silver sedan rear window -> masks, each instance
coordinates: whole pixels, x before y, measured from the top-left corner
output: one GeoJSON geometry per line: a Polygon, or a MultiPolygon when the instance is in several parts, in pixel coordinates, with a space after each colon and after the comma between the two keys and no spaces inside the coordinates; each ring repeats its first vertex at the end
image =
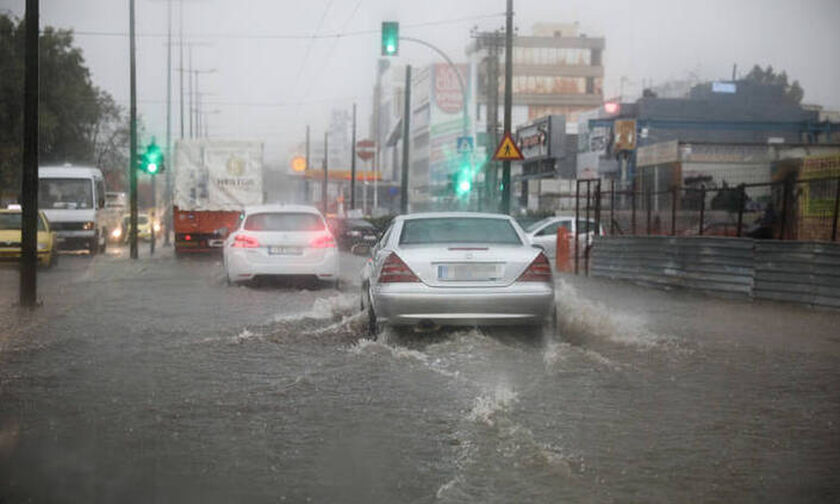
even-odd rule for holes
{"type": "Polygon", "coordinates": [[[400,244],[404,245],[417,244],[504,244],[521,245],[522,243],[517,232],[508,220],[495,218],[445,217],[438,217],[434,218],[412,219],[404,222],[400,238],[400,244]]]}

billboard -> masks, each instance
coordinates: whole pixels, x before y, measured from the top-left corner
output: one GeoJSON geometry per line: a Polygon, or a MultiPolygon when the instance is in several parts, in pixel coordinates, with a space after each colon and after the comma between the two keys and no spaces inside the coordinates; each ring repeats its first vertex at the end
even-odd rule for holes
{"type": "Polygon", "coordinates": [[[560,115],[550,115],[538,119],[516,130],[517,145],[524,156],[525,161],[552,158],[558,159],[565,157],[564,143],[566,126],[564,117],[560,115]]]}

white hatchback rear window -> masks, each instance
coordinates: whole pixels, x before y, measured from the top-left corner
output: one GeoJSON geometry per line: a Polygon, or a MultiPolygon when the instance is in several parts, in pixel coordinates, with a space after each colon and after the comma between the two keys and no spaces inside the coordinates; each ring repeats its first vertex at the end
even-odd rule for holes
{"type": "Polygon", "coordinates": [[[249,215],[246,219],[244,229],[250,231],[261,231],[294,232],[323,231],[325,228],[323,220],[317,215],[310,213],[296,213],[285,212],[281,213],[261,213],[249,215]]]}

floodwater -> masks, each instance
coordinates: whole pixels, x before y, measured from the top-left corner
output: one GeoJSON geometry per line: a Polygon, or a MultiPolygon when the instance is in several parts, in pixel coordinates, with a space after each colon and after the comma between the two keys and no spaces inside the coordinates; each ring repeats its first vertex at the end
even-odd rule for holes
{"type": "Polygon", "coordinates": [[[426,333],[387,331],[376,341],[366,340],[357,289],[358,257],[342,257],[343,291],[306,285],[225,286],[217,259],[177,261],[167,254],[129,264],[118,249],[105,257],[63,256],[58,269],[41,275],[42,310],[23,315],[9,307],[15,293],[16,273],[0,270],[3,334],[0,338],[0,502],[405,502],[409,503],[608,502],[837,502],[840,498],[840,315],[777,304],[717,299],[581,278],[558,279],[559,335],[544,341],[524,340],[516,330],[467,330],[426,333]]]}

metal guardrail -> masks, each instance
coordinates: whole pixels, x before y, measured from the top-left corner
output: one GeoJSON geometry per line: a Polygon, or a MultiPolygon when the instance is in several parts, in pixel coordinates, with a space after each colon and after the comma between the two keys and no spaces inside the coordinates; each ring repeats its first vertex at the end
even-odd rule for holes
{"type": "Polygon", "coordinates": [[[597,238],[592,249],[591,275],[637,282],[668,288],[679,287],[719,294],[799,303],[823,307],[840,308],[840,244],[817,242],[768,241],[743,238],[713,237],[616,236],[597,238]]]}
{"type": "Polygon", "coordinates": [[[840,308],[840,245],[831,243],[809,242],[775,242],[757,241],[755,245],[755,277],[754,298],[802,303],[825,307],[840,308]]]}

